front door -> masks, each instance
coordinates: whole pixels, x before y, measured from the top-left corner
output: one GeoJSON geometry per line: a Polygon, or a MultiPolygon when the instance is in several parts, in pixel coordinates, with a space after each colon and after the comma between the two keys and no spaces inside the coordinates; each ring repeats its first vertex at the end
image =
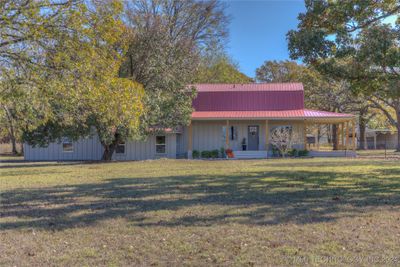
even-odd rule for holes
{"type": "Polygon", "coordinates": [[[259,148],[259,126],[255,125],[256,126],[252,125],[254,126],[248,126],[248,150],[258,150],[259,148]]]}

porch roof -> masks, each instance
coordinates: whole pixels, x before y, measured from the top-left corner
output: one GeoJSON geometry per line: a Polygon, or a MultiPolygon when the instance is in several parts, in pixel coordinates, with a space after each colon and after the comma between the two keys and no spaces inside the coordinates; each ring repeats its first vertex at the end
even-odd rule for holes
{"type": "Polygon", "coordinates": [[[352,114],[339,113],[315,110],[305,109],[298,109],[296,110],[266,111],[196,111],[192,113],[192,120],[223,120],[227,119],[232,120],[244,120],[248,119],[253,120],[262,119],[279,120],[283,119],[288,120],[308,120],[308,121],[324,123],[324,122],[329,123],[348,121],[356,117],[352,114]]]}

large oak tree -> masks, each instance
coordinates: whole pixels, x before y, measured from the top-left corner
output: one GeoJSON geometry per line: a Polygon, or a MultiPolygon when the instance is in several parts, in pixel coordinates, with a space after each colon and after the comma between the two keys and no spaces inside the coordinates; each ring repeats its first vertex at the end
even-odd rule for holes
{"type": "MultiPolygon", "coordinates": [[[[395,0],[367,1],[354,0],[348,1],[310,1],[306,0],[306,12],[299,15],[299,22],[298,29],[288,32],[289,48],[292,59],[301,59],[305,62],[314,66],[320,71],[329,75],[345,79],[351,83],[351,87],[356,93],[360,92],[372,96],[372,100],[379,99],[373,103],[383,111],[398,130],[398,138],[400,142],[400,39],[400,28],[399,24],[400,2],[395,0]],[[388,106],[393,108],[396,115],[392,117],[392,113],[387,111],[388,106]]],[[[396,149],[400,150],[400,143],[399,141],[396,149]]]]}
{"type": "MultiPolygon", "coordinates": [[[[67,2],[53,1],[18,1],[18,10],[10,3],[9,10],[5,15],[8,20],[15,21],[14,16],[23,13],[28,25],[21,18],[21,26],[17,22],[15,27],[22,27],[21,31],[31,23],[37,30],[32,33],[28,31],[25,38],[18,38],[12,42],[19,45],[7,46],[2,58],[7,59],[14,53],[21,53],[19,58],[2,61],[2,81],[11,78],[18,81],[18,88],[28,84],[30,90],[35,92],[33,102],[38,101],[43,108],[32,110],[35,116],[42,119],[24,130],[24,140],[30,144],[44,146],[65,137],[75,140],[93,134],[97,134],[104,149],[103,160],[111,159],[115,146],[129,138],[136,138],[139,132],[139,118],[143,109],[142,100],[143,90],[141,85],[129,79],[120,78],[118,74],[127,48],[125,37],[128,31],[121,18],[123,3],[117,0],[67,2]],[[60,10],[59,6],[68,7],[60,10]]],[[[2,85],[1,90],[8,88],[2,85]]],[[[2,100],[2,105],[7,102],[2,100]]],[[[2,94],[4,100],[6,95],[2,94]]]]}

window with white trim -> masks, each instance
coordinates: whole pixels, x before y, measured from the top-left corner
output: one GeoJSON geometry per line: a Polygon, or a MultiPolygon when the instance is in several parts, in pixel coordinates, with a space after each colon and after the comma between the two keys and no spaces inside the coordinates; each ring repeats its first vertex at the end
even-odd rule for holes
{"type": "Polygon", "coordinates": [[[126,145],[124,141],[123,143],[121,143],[117,145],[115,150],[116,154],[125,154],[125,149],[126,145]]]}
{"type": "Polygon", "coordinates": [[[73,145],[72,141],[68,138],[63,138],[62,142],[62,146],[63,152],[73,152],[73,145]]]}
{"type": "Polygon", "coordinates": [[[164,136],[156,136],[156,153],[159,154],[165,154],[166,152],[166,137],[164,136]]]}

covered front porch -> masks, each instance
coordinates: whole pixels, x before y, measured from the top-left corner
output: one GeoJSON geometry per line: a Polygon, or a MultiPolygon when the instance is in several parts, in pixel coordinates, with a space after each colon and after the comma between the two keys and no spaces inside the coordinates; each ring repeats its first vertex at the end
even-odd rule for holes
{"type": "Polygon", "coordinates": [[[330,156],[334,157],[347,156],[355,156],[356,141],[355,140],[355,131],[356,123],[353,115],[338,117],[302,117],[298,118],[288,117],[244,118],[234,118],[194,119],[188,128],[188,158],[192,158],[193,151],[199,151],[221,149],[231,149],[235,158],[264,158],[273,157],[273,146],[270,139],[271,133],[276,127],[283,126],[290,126],[295,139],[291,146],[297,150],[308,150],[310,156],[321,156],[325,157],[330,156]],[[336,132],[335,147],[329,148],[325,139],[321,140],[321,135],[318,129],[324,125],[333,125],[336,132]]]}
{"type": "Polygon", "coordinates": [[[305,147],[309,152],[309,155],[315,157],[355,157],[357,144],[356,135],[356,130],[357,126],[355,116],[351,118],[310,118],[305,121],[305,127],[306,137],[304,141],[305,147]]]}

